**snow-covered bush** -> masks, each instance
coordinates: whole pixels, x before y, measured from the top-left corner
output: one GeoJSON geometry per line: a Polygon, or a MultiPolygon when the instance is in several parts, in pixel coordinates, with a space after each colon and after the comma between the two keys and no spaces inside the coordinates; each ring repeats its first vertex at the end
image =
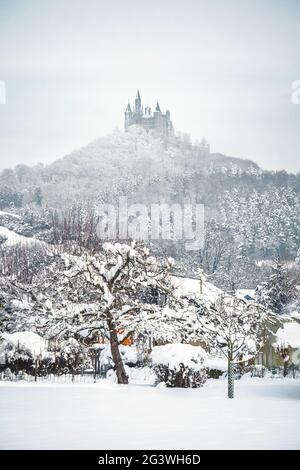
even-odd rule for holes
{"type": "Polygon", "coordinates": [[[204,365],[205,352],[201,347],[178,343],[177,343],[154,347],[151,356],[153,367],[159,381],[165,383],[167,387],[194,388],[203,386],[207,377],[204,365]]]}
{"type": "Polygon", "coordinates": [[[10,381],[15,380],[15,373],[14,375],[9,367],[7,367],[4,372],[2,378],[1,376],[2,380],[10,381]]]}
{"type": "Polygon", "coordinates": [[[224,373],[225,372],[219,369],[207,369],[207,374],[208,378],[217,379],[219,379],[224,373]]]}
{"type": "Polygon", "coordinates": [[[17,373],[16,378],[18,380],[27,380],[28,378],[28,374],[25,372],[27,371],[21,370],[17,373]]]}
{"type": "Polygon", "coordinates": [[[18,373],[22,370],[28,374],[41,375],[45,375],[49,373],[70,373],[81,372],[88,360],[87,349],[78,341],[72,337],[62,340],[56,344],[54,348],[50,346],[46,340],[34,332],[26,331],[21,332],[9,333],[0,334],[0,358],[3,364],[8,364],[11,369],[18,373]]]}
{"type": "Polygon", "coordinates": [[[37,365],[40,373],[43,366],[52,362],[51,353],[48,352],[47,347],[47,342],[39,335],[33,332],[27,331],[22,332],[8,333],[2,333],[0,337],[0,356],[3,363],[8,364],[13,371],[25,370],[28,373],[34,373],[37,365]]]}
{"type": "Polygon", "coordinates": [[[86,348],[78,341],[75,338],[71,337],[65,340],[61,340],[56,348],[54,364],[53,371],[57,373],[70,373],[81,372],[83,367],[85,367],[88,361],[88,357],[86,348]]]}
{"type": "Polygon", "coordinates": [[[210,356],[208,355],[205,359],[204,363],[206,368],[208,378],[218,379],[219,378],[224,375],[224,372],[228,371],[227,370],[227,362],[225,358],[214,356],[210,356]]]}
{"type": "Polygon", "coordinates": [[[155,371],[159,381],[165,383],[167,387],[192,388],[197,388],[203,386],[207,378],[205,369],[196,370],[188,367],[182,363],[172,368],[166,365],[160,364],[155,365],[155,371]]]}
{"type": "Polygon", "coordinates": [[[0,348],[0,354],[6,356],[7,362],[13,362],[17,359],[21,359],[25,361],[34,359],[36,356],[44,354],[47,348],[47,342],[37,334],[29,331],[22,331],[24,332],[8,333],[2,333],[0,340],[1,341],[0,348]]]}

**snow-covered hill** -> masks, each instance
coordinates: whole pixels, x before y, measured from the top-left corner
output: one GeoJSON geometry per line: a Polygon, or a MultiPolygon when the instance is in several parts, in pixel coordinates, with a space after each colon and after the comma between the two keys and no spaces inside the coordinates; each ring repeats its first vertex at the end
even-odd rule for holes
{"type": "MultiPolygon", "coordinates": [[[[232,157],[228,157],[219,153],[207,155],[202,154],[199,144],[193,143],[187,138],[178,136],[166,141],[162,138],[147,132],[140,127],[132,126],[127,134],[118,131],[98,139],[49,165],[37,165],[33,167],[20,166],[10,173],[10,187],[25,193],[25,199],[33,191],[32,198],[36,199],[37,193],[31,188],[41,188],[43,201],[51,206],[61,207],[64,203],[76,200],[105,199],[125,194],[129,197],[134,194],[141,200],[152,198],[171,198],[174,192],[179,193],[182,186],[177,182],[186,179],[191,180],[194,174],[199,173],[206,176],[218,173],[235,176],[243,174],[254,175],[260,175],[261,171],[257,164],[251,161],[232,157]]],[[[8,182],[6,173],[1,173],[0,178],[0,188],[8,182]]]]}

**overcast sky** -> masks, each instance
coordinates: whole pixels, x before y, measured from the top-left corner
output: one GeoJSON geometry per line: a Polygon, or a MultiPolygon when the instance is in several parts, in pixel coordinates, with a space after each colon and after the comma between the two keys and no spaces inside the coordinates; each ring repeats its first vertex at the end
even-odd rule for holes
{"type": "Polygon", "coordinates": [[[200,139],[204,134],[210,142],[212,151],[254,160],[264,168],[300,171],[300,106],[291,103],[292,82],[300,79],[300,0],[150,0],[96,0],[0,0],[0,79],[6,84],[6,104],[0,104],[0,168],[19,164],[48,163],[110,132],[117,126],[123,130],[123,115],[128,98],[133,98],[138,87],[144,104],[153,106],[158,97],[163,110],[169,108],[175,129],[190,133],[193,139],[200,139]]]}

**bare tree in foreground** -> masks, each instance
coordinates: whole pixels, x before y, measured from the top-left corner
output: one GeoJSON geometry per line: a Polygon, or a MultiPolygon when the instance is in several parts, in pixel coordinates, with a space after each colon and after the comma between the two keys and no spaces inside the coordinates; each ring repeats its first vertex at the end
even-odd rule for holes
{"type": "Polygon", "coordinates": [[[261,334],[266,315],[263,309],[255,303],[245,301],[229,295],[224,294],[219,296],[215,302],[200,307],[198,320],[200,324],[199,329],[209,347],[218,351],[225,356],[228,362],[228,398],[234,398],[234,364],[248,360],[254,357],[258,349],[261,345],[261,334]]]}

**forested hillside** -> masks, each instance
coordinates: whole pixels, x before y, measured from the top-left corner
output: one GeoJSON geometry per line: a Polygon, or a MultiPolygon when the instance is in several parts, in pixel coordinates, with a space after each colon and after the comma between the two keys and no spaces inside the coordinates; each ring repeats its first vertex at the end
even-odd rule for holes
{"type": "MultiPolygon", "coordinates": [[[[171,255],[188,271],[194,272],[201,267],[207,272],[218,285],[228,289],[239,287],[255,287],[264,280],[272,265],[278,258],[286,264],[295,260],[300,243],[299,232],[300,212],[299,205],[300,175],[289,174],[284,171],[276,172],[264,171],[251,161],[217,154],[204,155],[199,143],[192,143],[188,135],[178,135],[167,141],[139,128],[132,127],[128,133],[115,132],[91,143],[85,147],[50,164],[31,167],[19,165],[13,169],[4,170],[0,175],[0,210],[18,214],[20,219],[12,218],[2,213],[0,217],[0,224],[26,236],[33,236],[51,242],[64,242],[72,240],[91,246],[98,246],[99,242],[95,233],[97,205],[104,202],[117,203],[119,196],[127,196],[129,202],[149,204],[153,202],[181,203],[196,202],[205,204],[206,232],[204,249],[186,253],[183,242],[151,242],[152,248],[159,255],[171,255]]],[[[293,270],[293,263],[288,265],[293,270]]]]}

